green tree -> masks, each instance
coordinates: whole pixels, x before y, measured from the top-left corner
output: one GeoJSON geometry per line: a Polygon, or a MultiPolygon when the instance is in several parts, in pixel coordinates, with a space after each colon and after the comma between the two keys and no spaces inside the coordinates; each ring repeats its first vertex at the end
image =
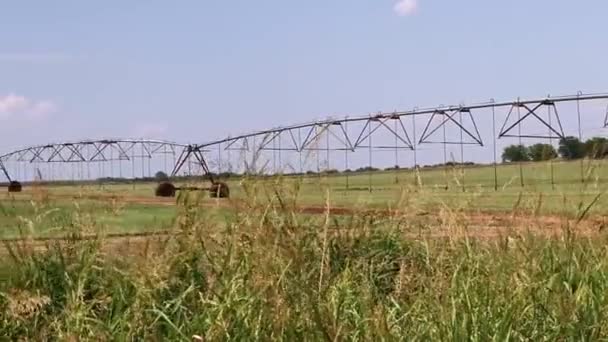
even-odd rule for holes
{"type": "Polygon", "coordinates": [[[155,179],[159,182],[162,182],[169,181],[169,177],[168,176],[165,172],[161,171],[157,171],[155,175],[155,179]]]}
{"type": "Polygon", "coordinates": [[[530,155],[529,151],[527,147],[523,145],[511,145],[504,148],[503,152],[502,157],[503,162],[511,162],[530,161],[530,155]]]}
{"type": "Polygon", "coordinates": [[[531,160],[536,161],[544,161],[553,159],[558,156],[556,149],[550,144],[537,143],[529,147],[529,155],[531,160]]]}
{"type": "Polygon", "coordinates": [[[608,139],[601,137],[594,137],[584,142],[585,155],[590,158],[596,159],[600,159],[604,158],[608,156],[608,139]]]}
{"type": "Polygon", "coordinates": [[[570,160],[583,158],[585,155],[585,145],[577,137],[569,136],[564,138],[560,139],[559,146],[558,150],[559,154],[562,158],[570,160]]]}

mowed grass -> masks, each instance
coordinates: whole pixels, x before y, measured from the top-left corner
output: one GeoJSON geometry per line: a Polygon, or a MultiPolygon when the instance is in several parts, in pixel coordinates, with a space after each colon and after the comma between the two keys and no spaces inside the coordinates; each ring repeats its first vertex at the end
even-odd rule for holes
{"type": "Polygon", "coordinates": [[[90,234],[101,233],[113,234],[128,233],[138,233],[158,231],[172,227],[175,215],[175,208],[167,207],[158,207],[143,205],[127,205],[116,207],[101,204],[100,201],[93,201],[81,200],[76,203],[60,202],[49,202],[44,204],[23,201],[3,202],[0,208],[0,238],[6,239],[19,237],[24,232],[30,232],[39,237],[52,237],[69,235],[74,225],[85,223],[96,227],[96,231],[91,231],[90,234]]]}
{"type": "MultiPolygon", "coordinates": [[[[404,199],[420,210],[431,210],[447,206],[473,211],[509,212],[518,207],[531,207],[538,214],[555,214],[574,215],[590,204],[589,215],[603,214],[608,208],[608,199],[603,195],[608,185],[608,170],[605,161],[527,163],[521,166],[525,187],[521,186],[520,165],[498,165],[495,190],[495,169],[491,166],[434,168],[417,171],[405,170],[325,175],[311,175],[303,177],[274,177],[254,180],[228,179],[233,201],[244,201],[253,195],[267,199],[275,196],[275,187],[298,187],[298,206],[321,207],[328,205],[363,211],[376,208],[392,208],[403,206],[404,199]],[[252,183],[256,186],[243,186],[252,183]]],[[[58,236],[66,233],[62,227],[76,219],[94,221],[99,230],[110,234],[151,232],[169,229],[174,225],[176,216],[175,201],[158,202],[154,195],[155,183],[141,184],[114,184],[74,186],[27,187],[22,194],[0,194],[0,238],[17,237],[22,229],[29,229],[41,237],[58,236]]],[[[204,210],[214,213],[218,220],[222,220],[235,209],[220,208],[220,203],[229,201],[206,198],[203,193],[197,195],[204,210]]],[[[192,185],[207,186],[206,182],[192,185]]]]}

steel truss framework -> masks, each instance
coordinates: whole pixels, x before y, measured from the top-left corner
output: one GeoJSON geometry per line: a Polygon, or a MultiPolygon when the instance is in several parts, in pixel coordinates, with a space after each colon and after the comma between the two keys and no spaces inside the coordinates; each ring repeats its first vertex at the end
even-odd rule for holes
{"type": "Polygon", "coordinates": [[[187,145],[167,141],[139,139],[104,139],[100,140],[90,140],[74,142],[67,142],[33,146],[20,149],[0,156],[0,168],[8,180],[12,180],[5,165],[9,162],[36,163],[85,163],[121,161],[131,161],[151,159],[157,155],[174,156],[182,150],[187,149],[187,145]]]}
{"type": "MultiPolygon", "coordinates": [[[[126,139],[86,141],[43,145],[22,149],[0,156],[0,167],[10,180],[9,174],[3,164],[9,161],[33,163],[82,163],[149,158],[156,154],[168,153],[179,156],[175,161],[172,174],[176,176],[185,165],[192,163],[200,166],[206,175],[211,175],[208,153],[217,152],[219,173],[223,151],[240,151],[256,154],[264,151],[279,152],[285,151],[300,154],[310,151],[328,151],[342,151],[346,154],[362,149],[368,149],[370,166],[372,162],[372,150],[409,150],[415,153],[418,145],[434,143],[444,144],[444,160],[446,144],[484,146],[481,133],[476,121],[476,116],[490,112],[495,126],[495,111],[501,109],[508,112],[499,131],[493,130],[494,140],[511,137],[541,139],[566,137],[558,109],[562,104],[573,103],[577,105],[580,132],[580,103],[585,101],[608,100],[608,94],[580,94],[575,95],[503,102],[490,102],[468,105],[444,106],[374,114],[365,116],[336,118],[264,130],[192,145],[163,141],[126,139]],[[547,134],[523,134],[520,128],[535,123],[546,129],[547,134]],[[417,117],[428,118],[421,135],[416,133],[416,121],[417,117]],[[447,139],[445,132],[448,127],[456,130],[459,135],[457,139],[447,139]],[[385,143],[388,137],[392,140],[390,144],[385,143]],[[381,134],[383,139],[373,138],[381,134]],[[540,114],[546,110],[547,116],[540,114]]],[[[600,127],[608,127],[608,107],[604,119],[600,127]]]]}
{"type": "MultiPolygon", "coordinates": [[[[445,144],[485,146],[475,118],[475,112],[491,110],[494,121],[495,111],[499,109],[509,109],[499,132],[494,132],[496,139],[513,137],[538,139],[566,137],[558,109],[560,104],[573,103],[577,104],[580,127],[580,102],[608,99],[608,93],[584,94],[579,92],[575,95],[561,96],[527,100],[518,99],[514,101],[498,102],[493,101],[469,105],[446,106],[382,113],[367,116],[336,118],[319,121],[258,131],[194,145],[193,150],[204,151],[229,151],[233,150],[257,153],[263,151],[290,151],[300,153],[307,151],[354,151],[361,148],[372,149],[416,150],[416,145],[435,143],[445,144]],[[546,128],[549,134],[522,134],[520,128],[535,122],[546,128]],[[396,143],[391,146],[372,144],[372,136],[380,133],[393,137],[396,143]],[[429,118],[421,135],[417,139],[414,117],[425,116],[429,118]],[[445,130],[448,125],[460,132],[460,139],[446,139],[445,130]],[[334,140],[334,144],[327,143],[325,147],[319,147],[319,141],[323,135],[328,141],[330,137],[334,140]],[[545,107],[548,113],[546,118],[540,114],[545,107]],[[443,129],[443,138],[436,138],[443,129]],[[357,125],[356,129],[348,128],[357,125]]],[[[608,107],[602,126],[608,128],[608,107]]],[[[173,173],[178,173],[182,165],[176,165],[173,173]]]]}

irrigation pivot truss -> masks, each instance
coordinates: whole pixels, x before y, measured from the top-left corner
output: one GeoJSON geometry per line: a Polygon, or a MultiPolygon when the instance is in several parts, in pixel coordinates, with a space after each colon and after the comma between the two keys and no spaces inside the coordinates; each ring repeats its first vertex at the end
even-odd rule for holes
{"type": "Polygon", "coordinates": [[[366,156],[359,155],[359,162],[372,167],[377,151],[394,154],[394,165],[399,166],[401,153],[409,151],[413,156],[413,166],[418,166],[420,149],[425,151],[422,159],[430,157],[424,146],[439,145],[443,152],[443,163],[447,163],[451,148],[460,149],[461,161],[464,162],[464,148],[488,146],[488,140],[492,145],[495,165],[497,157],[497,140],[505,138],[527,139],[547,139],[551,142],[564,138],[570,133],[582,138],[582,104],[594,103],[591,112],[599,111],[600,116],[585,117],[585,124],[597,121],[593,126],[599,129],[608,127],[608,93],[582,94],[574,95],[499,102],[492,101],[467,105],[442,106],[402,111],[384,112],[362,116],[335,118],[241,134],[198,144],[185,144],[153,140],[121,139],[72,142],[29,147],[0,156],[0,168],[9,181],[14,181],[6,165],[10,163],[38,164],[43,163],[79,164],[84,166],[131,162],[132,176],[135,177],[136,160],[142,162],[142,175],[147,160],[159,155],[166,157],[164,163],[173,166],[165,169],[174,176],[192,173],[192,167],[207,176],[213,185],[220,184],[212,177],[224,172],[279,173],[288,169],[298,173],[306,171],[305,163],[316,156],[316,171],[321,171],[321,159],[325,159],[323,168],[329,170],[331,166],[347,169],[352,166],[351,156],[364,151],[366,156]]]}
{"type": "MultiPolygon", "coordinates": [[[[514,126],[524,122],[530,116],[537,118],[550,128],[555,129],[539,117],[538,110],[544,106],[554,108],[560,103],[599,100],[608,100],[608,93],[588,94],[579,93],[578,95],[552,97],[530,100],[518,100],[498,103],[493,101],[477,104],[434,107],[422,109],[416,109],[409,111],[398,111],[374,114],[366,116],[348,117],[312,122],[296,125],[275,128],[244,134],[204,143],[196,145],[200,148],[208,148],[215,145],[227,143],[226,150],[240,140],[244,141],[256,137],[262,137],[261,149],[265,147],[280,134],[289,134],[292,138],[294,130],[307,129],[306,137],[303,142],[298,143],[294,141],[293,147],[298,151],[305,150],[314,139],[310,138],[317,128],[324,131],[333,126],[341,127],[345,139],[349,136],[343,129],[346,123],[365,122],[364,129],[358,133],[359,137],[354,145],[347,139],[349,149],[355,149],[359,146],[361,135],[367,137],[365,129],[374,122],[379,124],[371,132],[375,132],[380,126],[385,126],[392,134],[399,135],[385,124],[390,120],[396,120],[401,121],[404,117],[413,116],[430,115],[428,122],[427,129],[435,116],[443,116],[442,120],[438,127],[442,127],[445,123],[452,122],[461,127],[464,132],[472,137],[478,144],[483,146],[483,142],[476,138],[474,133],[468,131],[458,120],[454,118],[456,113],[464,113],[471,114],[474,110],[509,108],[511,113],[518,108],[525,108],[527,113],[514,124],[508,127],[506,131],[510,131],[514,126]]],[[[436,126],[432,132],[425,132],[418,143],[424,143],[426,137],[436,131],[436,126]]],[[[608,108],[607,106],[604,124],[608,126],[608,108]]],[[[406,132],[401,138],[408,139],[408,143],[412,145],[406,132]]],[[[506,132],[502,132],[498,137],[504,137],[506,132]]],[[[317,130],[316,137],[321,134],[317,130]]],[[[477,131],[477,138],[480,133],[477,131]]]]}
{"type": "MultiPolygon", "coordinates": [[[[168,141],[140,139],[100,139],[69,142],[53,143],[22,148],[0,156],[0,168],[9,181],[14,181],[14,177],[11,177],[6,165],[12,163],[21,163],[34,165],[60,163],[65,164],[77,164],[81,167],[81,171],[89,176],[96,173],[92,168],[94,164],[101,166],[105,163],[111,164],[116,163],[120,166],[125,162],[132,162],[133,179],[136,166],[141,167],[142,172],[145,176],[146,166],[146,160],[150,160],[156,156],[172,157],[181,150],[188,147],[185,145],[168,141]]],[[[167,162],[174,163],[174,158],[167,162]]]]}
{"type": "MultiPolygon", "coordinates": [[[[415,152],[419,145],[429,144],[485,146],[475,115],[485,112],[491,114],[493,130],[491,140],[504,138],[549,139],[560,139],[566,136],[562,121],[560,108],[574,105],[580,132],[581,103],[608,100],[608,93],[585,94],[579,93],[574,95],[525,100],[518,99],[513,101],[499,102],[492,101],[469,105],[444,106],[373,114],[365,116],[335,118],[289,126],[280,127],[238,135],[199,144],[192,147],[192,151],[217,151],[217,171],[221,171],[221,151],[250,151],[254,156],[263,151],[279,152],[293,152],[299,154],[312,151],[343,151],[354,152],[361,149],[376,150],[410,150],[415,152]],[[501,110],[505,111],[500,130],[496,132],[496,112],[501,110]],[[424,118],[425,122],[421,135],[416,130],[416,121],[417,117],[424,118]],[[446,129],[450,126],[455,129],[451,137],[446,135],[446,129]],[[530,133],[524,132],[525,128],[534,126],[537,131],[530,133]],[[373,138],[379,135],[385,137],[375,142],[373,138]],[[387,136],[392,141],[387,144],[387,136]]],[[[605,115],[604,122],[597,121],[597,127],[608,127],[608,106],[605,115]]],[[[177,164],[174,172],[179,172],[181,166],[177,164]]]]}

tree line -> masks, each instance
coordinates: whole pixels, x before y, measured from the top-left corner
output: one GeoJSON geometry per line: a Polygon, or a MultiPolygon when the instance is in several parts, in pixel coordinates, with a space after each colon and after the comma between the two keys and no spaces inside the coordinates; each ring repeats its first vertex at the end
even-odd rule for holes
{"type": "Polygon", "coordinates": [[[608,139],[601,137],[593,137],[585,141],[581,141],[578,137],[569,136],[560,139],[557,150],[553,145],[544,143],[538,143],[530,146],[526,146],[521,144],[510,145],[505,148],[502,155],[503,162],[547,161],[559,157],[566,160],[571,160],[585,158],[598,159],[602,159],[608,156],[608,139]]]}

